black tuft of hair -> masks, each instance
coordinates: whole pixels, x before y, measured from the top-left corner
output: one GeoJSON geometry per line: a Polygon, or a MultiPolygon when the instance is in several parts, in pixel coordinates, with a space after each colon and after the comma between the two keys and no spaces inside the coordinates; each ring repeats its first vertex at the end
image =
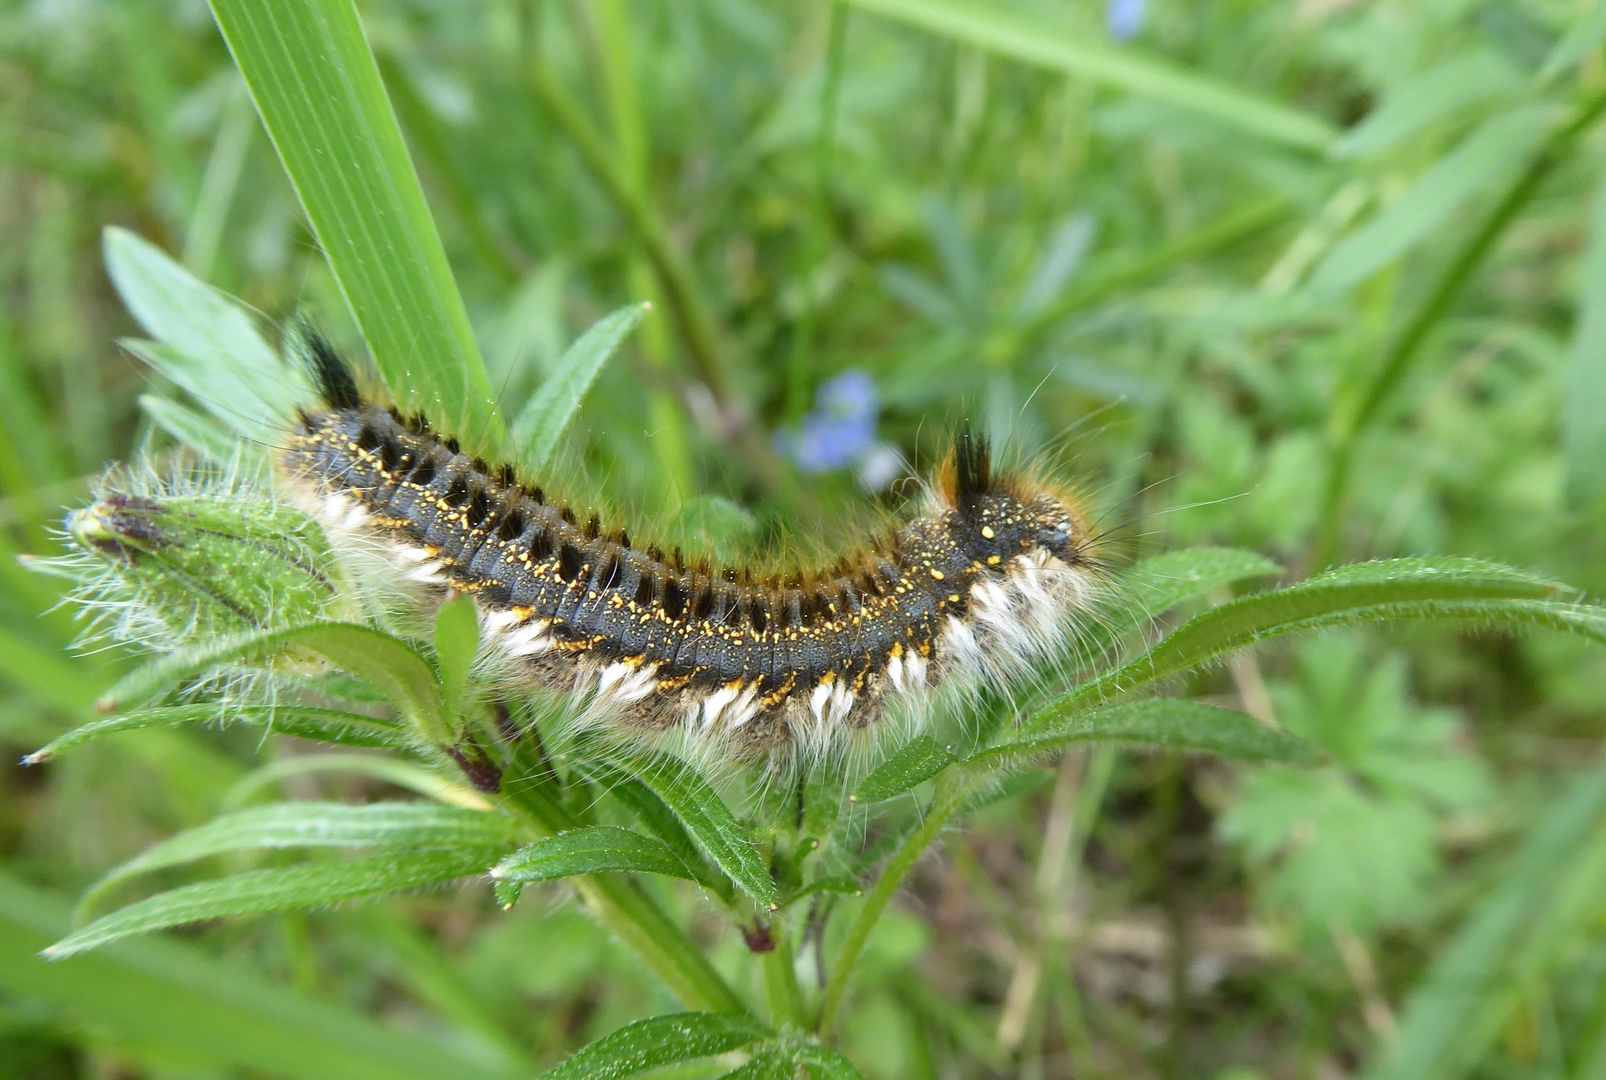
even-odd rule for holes
{"type": "Polygon", "coordinates": [[[990,492],[992,484],[989,440],[983,435],[973,434],[969,422],[964,421],[956,434],[954,449],[955,473],[955,501],[961,508],[990,492]]]}
{"type": "Polygon", "coordinates": [[[327,339],[305,320],[299,320],[298,335],[303,345],[303,358],[323,400],[332,409],[358,409],[362,401],[353,370],[327,339]]]}

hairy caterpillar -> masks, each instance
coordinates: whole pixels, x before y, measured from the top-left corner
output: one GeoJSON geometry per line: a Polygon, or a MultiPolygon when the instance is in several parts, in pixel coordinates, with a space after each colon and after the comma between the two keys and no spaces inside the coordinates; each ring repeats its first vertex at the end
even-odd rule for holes
{"type": "Polygon", "coordinates": [[[421,421],[363,399],[350,369],[328,346],[314,340],[308,352],[325,407],[300,413],[278,458],[296,498],[335,536],[379,542],[396,574],[441,596],[450,588],[474,595],[480,613],[484,654],[515,680],[582,695],[585,716],[616,731],[683,734],[740,759],[815,749],[874,724],[896,697],[920,700],[939,684],[970,679],[1008,680],[1057,647],[1077,615],[1090,611],[1100,577],[1088,520],[1074,497],[993,470],[986,441],[963,431],[928,494],[924,511],[865,550],[826,569],[772,576],[687,562],[680,553],[636,546],[519,480],[510,467],[491,468],[421,421]]]}

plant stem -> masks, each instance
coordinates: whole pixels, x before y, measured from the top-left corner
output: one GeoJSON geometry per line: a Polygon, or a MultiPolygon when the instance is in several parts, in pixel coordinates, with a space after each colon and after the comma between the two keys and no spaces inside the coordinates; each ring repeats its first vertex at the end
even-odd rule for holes
{"type": "Polygon", "coordinates": [[[1606,109],[1606,93],[1589,100],[1572,121],[1555,133],[1514,182],[1442,271],[1426,299],[1392,343],[1356,406],[1337,415],[1333,429],[1333,452],[1325,487],[1323,515],[1314,565],[1318,569],[1330,566],[1338,558],[1354,452],[1361,434],[1372,424],[1383,405],[1399,386],[1432,329],[1439,323],[1476,269],[1521,209],[1533,198],[1543,180],[1567,157],[1579,137],[1606,109]]]}
{"type": "MultiPolygon", "coordinates": [[[[570,877],[588,911],[646,962],[683,1004],[692,1009],[721,1012],[748,1012],[747,1007],[713,967],[700,950],[638,884],[627,877],[608,874],[570,877]]],[[[546,836],[576,827],[577,821],[555,800],[550,783],[530,783],[521,779],[539,774],[539,769],[516,753],[500,798],[514,814],[546,836]]]]}
{"type": "Polygon", "coordinates": [[[734,440],[743,460],[769,488],[788,497],[794,504],[807,505],[809,499],[782,465],[767,440],[755,430],[745,408],[731,392],[715,325],[689,266],[674,249],[651,202],[630,182],[569,92],[538,62],[527,65],[527,80],[539,103],[570,138],[587,170],[602,187],[636,233],[657,276],[672,317],[698,378],[705,384],[719,408],[721,424],[727,429],[716,433],[734,440]]]}
{"type": "Polygon", "coordinates": [[[872,930],[904,879],[972,793],[974,782],[954,776],[956,770],[950,769],[937,776],[935,795],[922,824],[901,845],[869,893],[849,929],[835,960],[825,991],[817,1032],[823,1037],[829,1037],[855,966],[872,930]]]}
{"type": "Polygon", "coordinates": [[[804,1030],[805,1020],[801,992],[796,978],[795,955],[790,937],[778,920],[769,930],[774,947],[762,955],[761,966],[773,1025],[779,1029],[804,1030]]]}

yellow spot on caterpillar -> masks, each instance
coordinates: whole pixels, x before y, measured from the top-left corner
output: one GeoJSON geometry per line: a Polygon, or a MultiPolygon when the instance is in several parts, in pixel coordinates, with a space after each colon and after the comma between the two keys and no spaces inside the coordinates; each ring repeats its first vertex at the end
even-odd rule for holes
{"type": "Polygon", "coordinates": [[[981,530],[981,534],[985,539],[990,540],[995,539],[996,535],[993,529],[989,526],[984,526],[981,530]]]}
{"type": "Polygon", "coordinates": [[[930,571],[931,576],[934,580],[941,581],[945,579],[945,576],[942,571],[932,568],[930,571]]]}
{"type": "Polygon", "coordinates": [[[960,595],[956,593],[949,595],[948,599],[950,603],[958,604],[961,600],[960,595]]]}
{"type": "Polygon", "coordinates": [[[995,566],[1000,565],[1002,561],[1000,556],[996,555],[990,555],[987,559],[987,564],[990,566],[995,566]]]}

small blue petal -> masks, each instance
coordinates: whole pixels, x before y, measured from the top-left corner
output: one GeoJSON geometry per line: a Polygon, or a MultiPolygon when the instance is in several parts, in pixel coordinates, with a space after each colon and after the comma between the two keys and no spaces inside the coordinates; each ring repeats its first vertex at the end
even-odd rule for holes
{"type": "Polygon", "coordinates": [[[1143,26],[1146,12],[1146,0],[1108,0],[1106,12],[1107,31],[1110,37],[1118,41],[1129,41],[1137,35],[1143,26]]]}

